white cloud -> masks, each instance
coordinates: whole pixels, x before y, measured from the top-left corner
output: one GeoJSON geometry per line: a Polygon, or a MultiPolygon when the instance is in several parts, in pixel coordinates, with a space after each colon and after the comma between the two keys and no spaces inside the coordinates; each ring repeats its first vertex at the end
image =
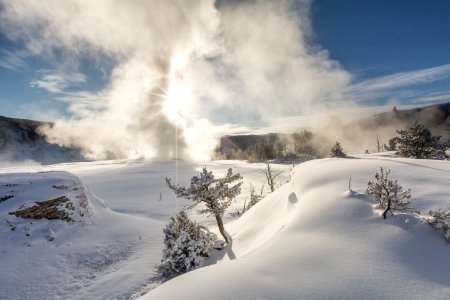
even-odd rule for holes
{"type": "MultiPolygon", "coordinates": [[[[346,90],[346,94],[356,99],[365,100],[372,100],[381,97],[386,96],[394,90],[398,90],[403,88],[425,83],[441,80],[450,77],[450,64],[440,66],[407,72],[401,72],[364,81],[350,85],[346,90]]],[[[414,94],[409,94],[409,97],[414,97],[414,94]]]]}
{"type": "Polygon", "coordinates": [[[40,79],[31,81],[29,86],[39,88],[45,90],[50,93],[57,94],[65,93],[64,92],[67,88],[78,85],[85,82],[86,78],[84,74],[78,73],[71,73],[67,74],[63,73],[54,73],[47,70],[41,70],[42,76],[40,79]]]}
{"type": "Polygon", "coordinates": [[[446,101],[450,100],[450,92],[448,91],[444,92],[432,93],[431,94],[417,98],[412,102],[421,103],[428,103],[435,102],[446,101]]]}
{"type": "Polygon", "coordinates": [[[18,54],[4,49],[0,49],[0,67],[12,70],[17,70],[24,69],[28,68],[23,58],[18,54]]]}

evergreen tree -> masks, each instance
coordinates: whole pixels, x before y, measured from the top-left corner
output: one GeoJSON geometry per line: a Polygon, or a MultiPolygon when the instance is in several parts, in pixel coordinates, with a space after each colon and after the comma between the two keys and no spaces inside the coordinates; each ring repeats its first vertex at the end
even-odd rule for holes
{"type": "Polygon", "coordinates": [[[166,181],[170,189],[172,189],[177,196],[194,201],[193,207],[194,206],[202,202],[204,203],[206,208],[199,210],[199,213],[214,215],[220,232],[226,243],[231,242],[231,238],[224,228],[222,217],[225,211],[229,206],[234,198],[240,193],[242,182],[239,182],[233,186],[229,186],[230,183],[240,180],[243,177],[239,174],[233,174],[231,167],[228,171],[227,175],[222,178],[216,179],[210,170],[209,173],[205,167],[203,170],[198,176],[192,176],[190,187],[185,187],[178,185],[172,185],[170,178],[166,178],[166,181]]]}
{"type": "Polygon", "coordinates": [[[246,208],[245,209],[247,210],[254,206],[256,204],[263,198],[262,194],[264,186],[262,187],[260,193],[256,193],[255,188],[250,182],[250,200],[246,208]]]}
{"type": "Polygon", "coordinates": [[[366,194],[372,197],[377,204],[377,208],[384,210],[382,214],[384,219],[385,219],[388,212],[392,213],[393,210],[401,211],[409,208],[411,194],[409,189],[403,192],[403,188],[397,182],[397,180],[393,181],[388,179],[388,175],[390,174],[390,170],[384,171],[384,169],[380,167],[380,173],[375,173],[375,181],[369,181],[367,189],[366,194]]]}
{"type": "Polygon", "coordinates": [[[346,157],[346,153],[344,153],[343,149],[340,143],[337,141],[333,146],[331,149],[330,153],[330,157],[346,157]]]}
{"type": "Polygon", "coordinates": [[[276,158],[275,157],[275,146],[273,142],[269,140],[265,139],[248,148],[247,153],[248,151],[248,157],[250,161],[256,162],[263,161],[276,158]]]}
{"type": "Polygon", "coordinates": [[[415,121],[413,125],[407,130],[398,130],[397,132],[400,136],[397,141],[397,145],[400,156],[422,159],[423,158],[435,158],[440,159],[445,158],[445,146],[439,142],[441,136],[432,136],[431,131],[422,124],[417,121],[415,121]]]}
{"type": "Polygon", "coordinates": [[[397,150],[397,146],[399,138],[397,137],[395,137],[389,140],[389,145],[386,145],[385,143],[384,148],[388,151],[395,151],[397,150]]]}
{"type": "Polygon", "coordinates": [[[431,225],[434,228],[441,231],[444,235],[444,237],[448,240],[450,240],[450,211],[443,211],[439,209],[438,211],[434,211],[430,210],[429,213],[430,217],[427,218],[427,223],[431,225]]]}
{"type": "Polygon", "coordinates": [[[313,146],[313,140],[314,136],[312,132],[304,129],[305,130],[291,134],[291,137],[293,145],[293,150],[294,154],[300,155],[303,154],[315,155],[315,150],[313,146]]]}
{"type": "Polygon", "coordinates": [[[158,272],[164,276],[169,276],[187,272],[201,266],[204,257],[208,257],[213,248],[214,243],[217,238],[215,234],[208,231],[206,227],[197,225],[194,221],[190,220],[185,211],[180,211],[175,217],[171,217],[170,222],[163,231],[165,235],[164,242],[165,247],[160,265],[158,267],[158,272]]]}

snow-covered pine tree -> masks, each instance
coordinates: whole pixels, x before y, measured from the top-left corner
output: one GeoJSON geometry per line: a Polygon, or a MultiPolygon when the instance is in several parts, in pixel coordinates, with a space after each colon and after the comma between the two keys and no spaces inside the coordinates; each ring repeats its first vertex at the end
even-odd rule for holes
{"type": "Polygon", "coordinates": [[[259,194],[255,192],[255,188],[250,182],[250,200],[246,208],[246,210],[250,209],[252,207],[257,203],[263,198],[262,194],[264,186],[264,183],[261,189],[259,194]]]}
{"type": "Polygon", "coordinates": [[[438,211],[434,211],[430,210],[429,213],[430,217],[426,218],[427,223],[431,225],[434,228],[439,230],[443,233],[445,238],[450,241],[450,211],[443,211],[439,209],[438,211]]]}
{"type": "Polygon", "coordinates": [[[426,158],[445,159],[445,145],[439,142],[441,136],[433,136],[430,131],[422,124],[416,120],[412,126],[407,130],[397,130],[397,133],[401,135],[397,140],[397,147],[400,155],[406,157],[416,158],[421,159],[426,158]]]}
{"type": "Polygon", "coordinates": [[[393,216],[393,210],[400,211],[408,209],[411,202],[410,200],[411,194],[410,189],[403,191],[403,188],[397,182],[397,180],[393,181],[388,179],[388,175],[390,174],[390,170],[385,171],[383,168],[380,168],[380,173],[375,173],[375,181],[369,181],[368,186],[366,190],[366,194],[372,197],[377,204],[377,208],[384,210],[382,214],[384,219],[389,211],[393,216]]]}
{"type": "Polygon", "coordinates": [[[346,157],[346,152],[345,154],[341,145],[337,140],[336,142],[333,146],[330,151],[330,157],[346,157]]]}
{"type": "Polygon", "coordinates": [[[199,210],[199,213],[214,215],[220,232],[226,243],[231,242],[231,237],[225,230],[223,223],[222,217],[225,211],[230,205],[232,200],[240,193],[242,182],[239,182],[231,187],[229,184],[242,179],[242,176],[238,173],[233,175],[232,168],[228,169],[227,175],[222,178],[216,179],[211,171],[208,172],[206,168],[203,168],[203,172],[198,175],[192,177],[190,187],[185,187],[178,185],[172,185],[170,178],[166,178],[166,181],[170,189],[172,189],[177,196],[194,201],[194,203],[191,207],[203,202],[206,208],[199,210]]]}
{"type": "Polygon", "coordinates": [[[158,267],[158,272],[167,277],[173,275],[187,272],[201,266],[204,257],[208,257],[213,248],[214,243],[217,239],[216,235],[208,231],[206,227],[200,226],[193,221],[189,219],[185,211],[180,211],[175,217],[171,217],[170,222],[163,231],[165,235],[164,242],[166,248],[163,251],[163,256],[160,264],[158,267]]]}

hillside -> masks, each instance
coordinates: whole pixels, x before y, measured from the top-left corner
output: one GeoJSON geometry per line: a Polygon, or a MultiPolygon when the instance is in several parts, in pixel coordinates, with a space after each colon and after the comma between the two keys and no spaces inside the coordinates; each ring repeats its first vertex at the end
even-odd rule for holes
{"type": "MultiPolygon", "coordinates": [[[[216,174],[224,175],[229,167],[243,175],[245,180],[241,197],[229,209],[229,213],[242,209],[245,199],[249,194],[249,182],[260,188],[264,175],[256,170],[265,167],[261,164],[249,164],[237,161],[196,163],[181,161],[157,161],[147,162],[128,160],[107,161],[9,167],[0,168],[0,200],[0,220],[0,273],[3,277],[0,281],[0,300],[27,299],[118,299],[125,300],[134,299],[155,286],[159,280],[155,278],[155,269],[161,258],[163,243],[163,229],[169,218],[182,208],[192,205],[189,201],[176,198],[165,182],[165,177],[178,178],[180,183],[185,183],[205,165],[216,174]],[[22,219],[8,213],[22,209],[22,205],[29,207],[43,201],[66,195],[71,198],[84,189],[89,201],[89,216],[85,215],[79,222],[67,222],[59,220],[33,219],[22,219]]],[[[197,215],[196,210],[190,210],[191,216],[207,226],[215,224],[214,219],[197,215]]],[[[286,171],[278,177],[285,183],[289,176],[287,165],[276,165],[273,169],[286,171]]],[[[223,219],[228,222],[234,218],[227,213],[223,219]]]]}
{"type": "Polygon", "coordinates": [[[356,123],[366,129],[371,129],[390,126],[395,126],[399,128],[407,126],[411,124],[416,120],[422,123],[436,134],[446,136],[449,134],[445,132],[445,128],[450,128],[450,102],[439,104],[403,110],[398,110],[395,106],[391,111],[374,115],[373,117],[361,120],[356,123]]]}
{"type": "MultiPolygon", "coordinates": [[[[450,102],[411,109],[399,110],[395,107],[390,111],[361,118],[356,121],[349,122],[344,115],[333,116],[323,122],[323,128],[310,128],[311,137],[305,136],[297,142],[293,134],[279,133],[273,133],[257,135],[231,135],[221,137],[216,152],[223,157],[245,159],[245,157],[239,157],[238,152],[247,151],[263,141],[273,144],[276,156],[279,148],[284,150],[292,148],[293,144],[298,143],[294,148],[302,149],[300,153],[294,149],[296,155],[305,154],[317,157],[327,157],[330,149],[336,140],[340,141],[347,150],[356,153],[363,153],[367,150],[371,151],[379,151],[376,147],[377,135],[381,143],[388,144],[388,140],[397,135],[396,130],[407,128],[417,120],[426,126],[433,134],[442,136],[442,142],[450,137],[449,127],[450,129],[450,102]]],[[[300,136],[306,131],[299,130],[296,134],[300,136]]]]}
{"type": "Polygon", "coordinates": [[[40,125],[51,124],[37,121],[22,119],[9,118],[0,116],[0,163],[4,162],[31,161],[47,164],[54,163],[76,161],[82,161],[84,160],[79,150],[75,148],[62,147],[58,145],[48,143],[43,135],[37,131],[40,125]]]}
{"type": "Polygon", "coordinates": [[[185,274],[167,282],[153,290],[141,299],[335,299],[447,299],[450,292],[450,246],[438,232],[419,220],[420,216],[413,213],[383,220],[374,208],[371,199],[363,194],[367,183],[381,166],[391,168],[393,176],[406,188],[412,188],[414,208],[426,213],[429,209],[446,208],[450,205],[448,180],[450,172],[450,162],[407,159],[371,155],[349,159],[326,159],[307,162],[296,167],[292,181],[264,199],[237,221],[227,225],[234,242],[218,257],[219,263],[185,274]],[[348,191],[348,180],[351,175],[353,193],[348,191]]]}

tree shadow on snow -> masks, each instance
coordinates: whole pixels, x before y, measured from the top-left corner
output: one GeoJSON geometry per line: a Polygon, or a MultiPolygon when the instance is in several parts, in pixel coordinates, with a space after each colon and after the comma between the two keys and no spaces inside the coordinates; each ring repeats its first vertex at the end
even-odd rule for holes
{"type": "Polygon", "coordinates": [[[228,259],[231,261],[237,258],[232,248],[233,246],[233,241],[231,241],[231,242],[224,246],[224,248],[220,250],[216,250],[211,253],[209,257],[205,260],[204,265],[205,266],[213,265],[216,264],[221,261],[224,260],[225,256],[228,256],[228,259]]]}

